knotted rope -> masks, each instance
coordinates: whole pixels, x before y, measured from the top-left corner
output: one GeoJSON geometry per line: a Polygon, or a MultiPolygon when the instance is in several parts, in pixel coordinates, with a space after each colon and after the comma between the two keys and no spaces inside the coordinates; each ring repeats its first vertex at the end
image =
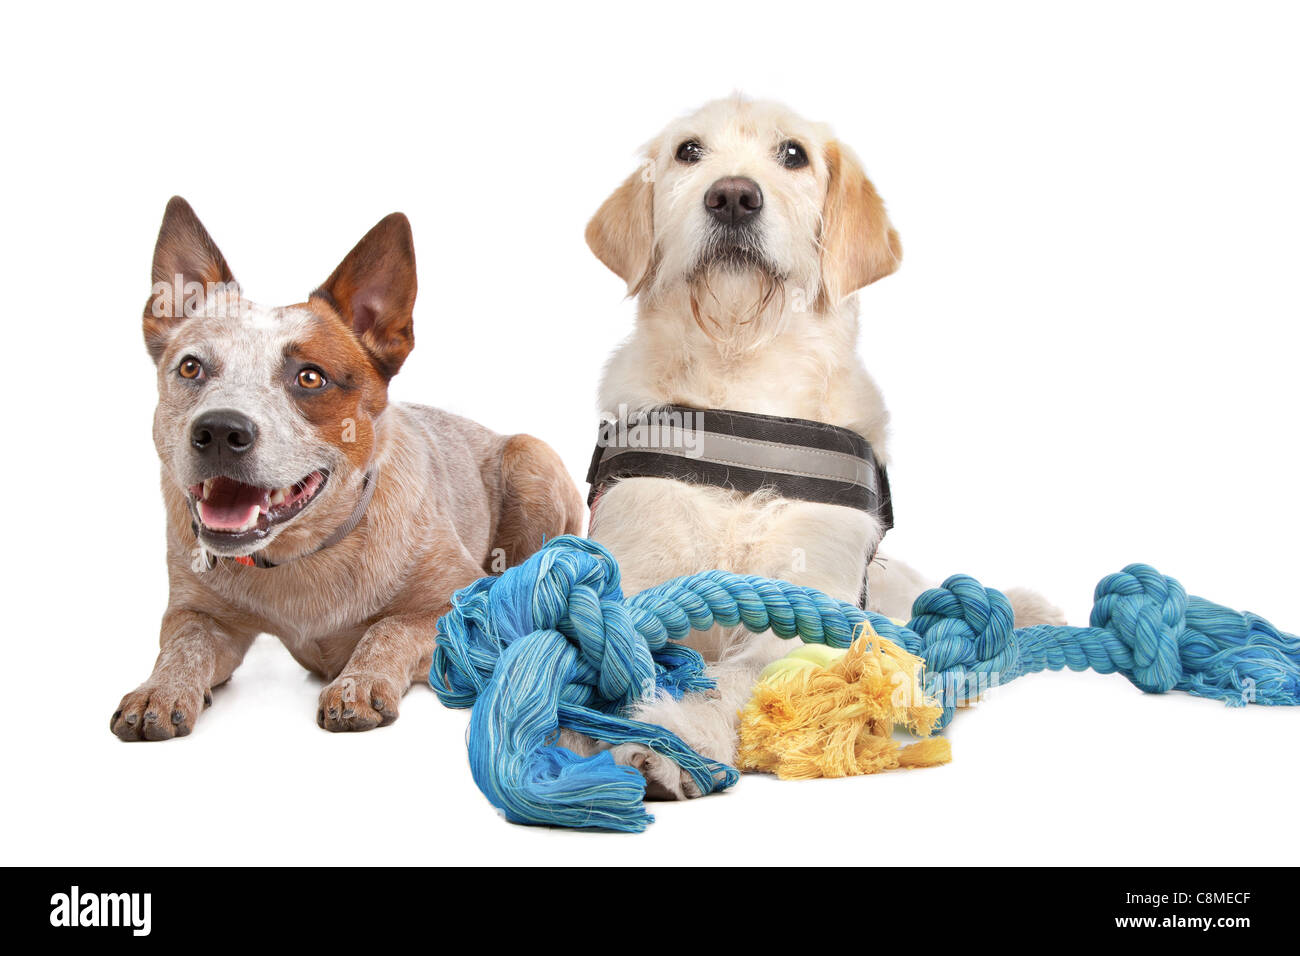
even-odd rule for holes
{"type": "Polygon", "coordinates": [[[429,683],[448,707],[472,707],[468,744],[472,776],[487,798],[513,822],[640,831],[654,819],[643,809],[644,779],[636,769],[616,764],[607,750],[584,758],[557,744],[561,726],[612,745],[637,742],[681,766],[704,794],[729,787],[739,779],[734,768],[703,758],[666,729],[623,717],[636,702],[659,693],[676,696],[713,687],[698,653],[679,642],[692,630],[721,625],[846,648],[862,623],[926,661],[925,690],[945,708],[940,727],[965,703],[989,687],[1044,668],[1119,672],[1147,693],[1180,690],[1232,704],[1300,704],[1300,640],[1258,617],[1186,595],[1180,584],[1139,563],[1100,581],[1089,627],[1039,626],[1016,630],[1006,596],[960,574],[918,597],[907,627],[814,590],[777,580],[712,571],[681,577],[624,599],[617,564],[606,549],[587,539],[564,535],[500,577],[482,579],[456,593],[450,612],[441,619],[429,683]]]}

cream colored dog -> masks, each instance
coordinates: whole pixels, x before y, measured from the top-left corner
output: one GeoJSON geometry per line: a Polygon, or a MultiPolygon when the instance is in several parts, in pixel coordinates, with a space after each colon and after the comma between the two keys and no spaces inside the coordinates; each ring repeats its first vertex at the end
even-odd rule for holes
{"type": "MultiPolygon", "coordinates": [[[[639,300],[635,331],[610,360],[600,390],[601,412],[610,419],[668,403],[814,420],[850,429],[868,439],[882,463],[888,463],[888,415],[881,394],[857,354],[859,327],[856,291],[897,270],[902,248],[881,200],[853,154],[822,125],[808,122],[779,105],[736,98],[717,101],[672,124],[646,147],[646,160],[600,208],[586,230],[589,246],[639,300]]],[[[861,595],[864,569],[882,537],[882,525],[873,514],[848,507],[792,500],[658,478],[638,477],[611,483],[594,504],[589,535],[609,548],[619,561],[629,595],[675,576],[715,568],[786,579],[855,603],[861,595]]],[[[707,757],[733,763],[736,747],[736,717],[762,667],[791,649],[786,640],[717,628],[695,638],[718,685],[717,694],[648,701],[635,717],[669,728],[707,757]]],[[[928,583],[900,562],[875,561],[869,567],[870,607],[892,616],[908,618],[912,600],[928,583]]],[[[614,747],[615,758],[643,770],[651,797],[672,798],[698,795],[692,783],[675,765],[638,745],[614,747]]],[[[1059,614],[1030,592],[1012,592],[1018,624],[1059,618],[1059,614]]]]}

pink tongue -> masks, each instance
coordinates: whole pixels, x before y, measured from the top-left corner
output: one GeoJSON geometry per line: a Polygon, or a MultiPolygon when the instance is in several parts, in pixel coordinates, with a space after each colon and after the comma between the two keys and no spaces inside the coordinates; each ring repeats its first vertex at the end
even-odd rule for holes
{"type": "Polygon", "coordinates": [[[269,492],[263,489],[243,484],[232,479],[222,477],[214,481],[206,497],[198,503],[199,518],[206,527],[216,530],[233,530],[241,528],[254,518],[261,507],[269,505],[269,492]]]}

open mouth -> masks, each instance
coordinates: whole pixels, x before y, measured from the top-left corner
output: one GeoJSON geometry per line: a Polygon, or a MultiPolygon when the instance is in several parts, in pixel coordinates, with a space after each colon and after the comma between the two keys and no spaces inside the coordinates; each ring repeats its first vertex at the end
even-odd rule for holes
{"type": "Polygon", "coordinates": [[[224,476],[209,479],[188,489],[195,515],[205,537],[235,543],[263,538],[274,526],[295,517],[313,500],[327,481],[328,471],[315,471],[288,487],[265,488],[247,484],[224,476]]]}

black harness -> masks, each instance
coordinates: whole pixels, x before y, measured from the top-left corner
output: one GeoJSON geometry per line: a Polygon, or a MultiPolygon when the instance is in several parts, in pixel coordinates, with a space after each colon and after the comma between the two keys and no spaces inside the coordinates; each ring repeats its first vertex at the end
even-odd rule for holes
{"type": "MultiPolygon", "coordinates": [[[[602,422],[587,477],[590,488],[587,505],[593,506],[603,490],[615,480],[634,477],[658,477],[752,493],[766,489],[783,498],[852,507],[876,515],[886,532],[893,527],[893,511],[887,473],[867,439],[851,430],[819,422],[720,409],[700,409],[678,405],[659,406],[632,420],[602,422]]],[[[865,604],[867,588],[865,570],[861,601],[865,604]]]]}

